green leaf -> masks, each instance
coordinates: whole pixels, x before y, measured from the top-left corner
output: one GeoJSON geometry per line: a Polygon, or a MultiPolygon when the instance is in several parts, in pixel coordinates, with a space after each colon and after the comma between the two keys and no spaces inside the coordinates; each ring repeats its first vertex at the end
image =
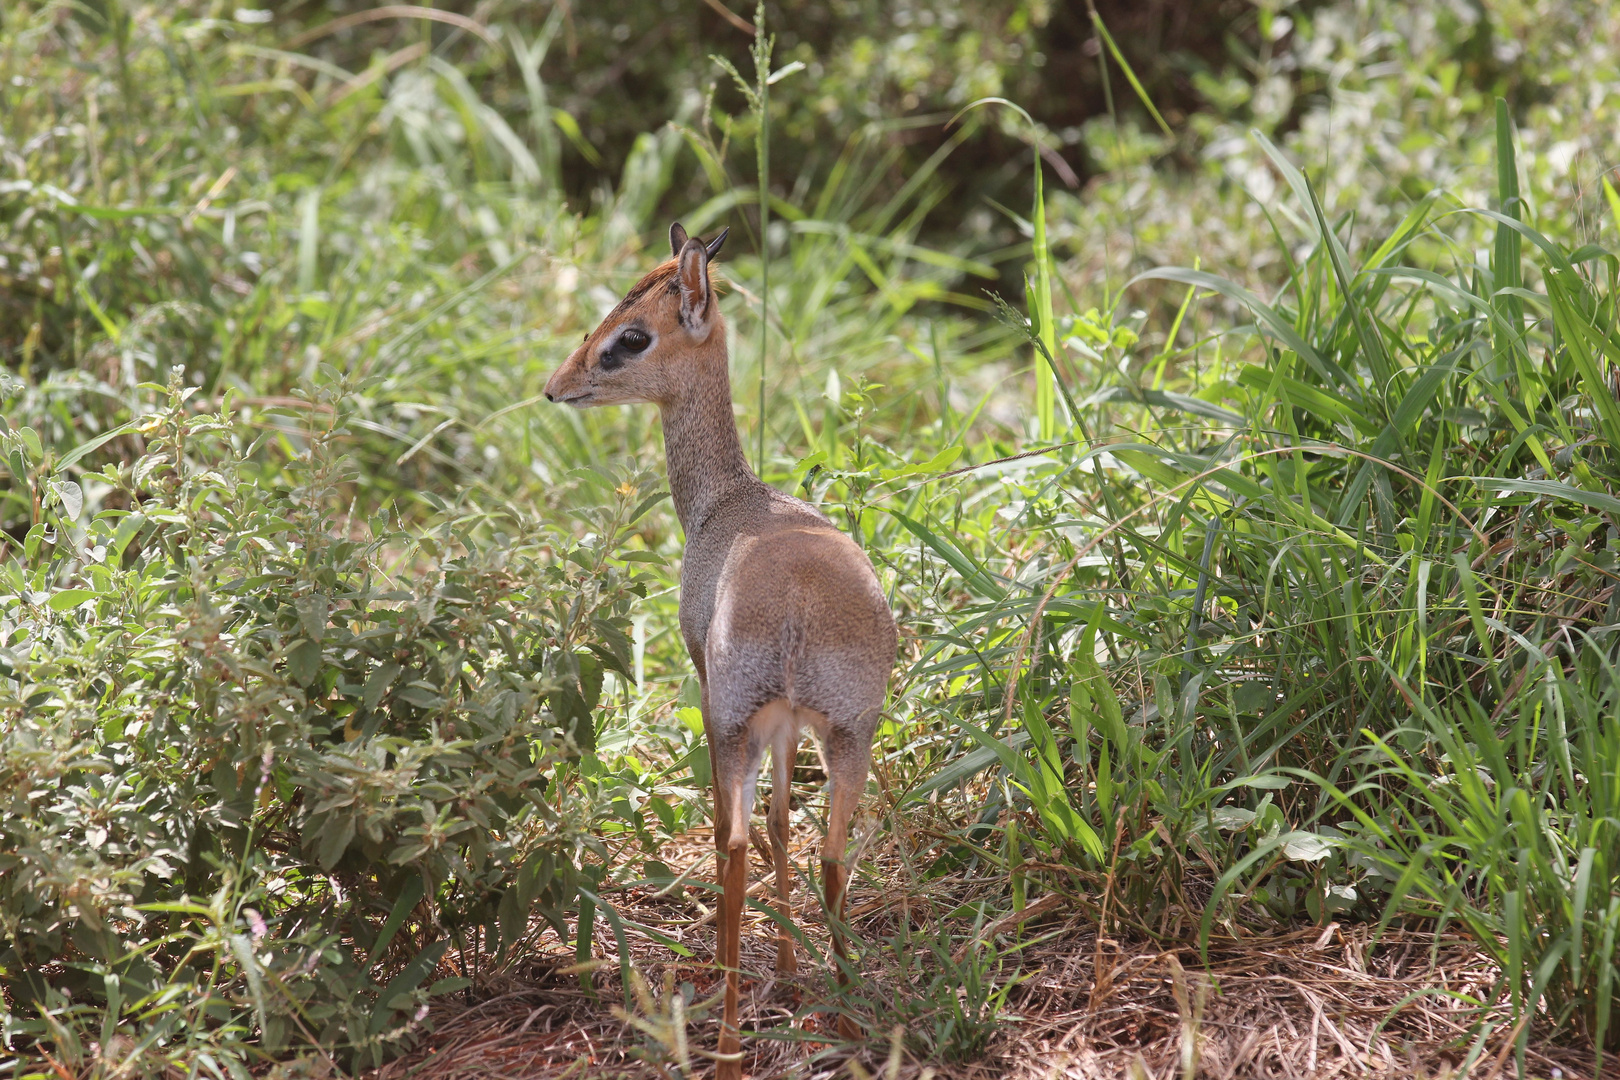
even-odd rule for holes
{"type": "Polygon", "coordinates": [[[300,638],[293,643],[286,654],[287,670],[289,675],[298,685],[307,687],[314,679],[320,669],[322,658],[320,646],[315,642],[305,638],[300,638]]]}
{"type": "Polygon", "coordinates": [[[120,565],[124,554],[129,545],[133,541],[147,521],[146,514],[135,512],[129,514],[120,521],[113,538],[108,545],[107,561],[109,565],[116,566],[120,565]]]}
{"type": "Polygon", "coordinates": [[[1216,808],[1212,814],[1212,818],[1217,828],[1226,831],[1240,831],[1249,827],[1257,816],[1255,812],[1242,807],[1226,805],[1216,808]]]}
{"type": "Polygon", "coordinates": [[[1562,482],[1545,480],[1517,480],[1494,477],[1469,477],[1474,483],[1484,488],[1499,491],[1543,495],[1587,506],[1613,514],[1620,515],[1620,498],[1602,493],[1587,491],[1562,482]]]}
{"type": "Polygon", "coordinates": [[[596,167],[602,166],[603,160],[596,148],[586,139],[578,122],[571,114],[560,108],[552,108],[551,113],[551,120],[589,163],[596,167]]]}
{"type": "Polygon", "coordinates": [[[304,192],[300,204],[300,217],[296,283],[299,293],[307,293],[315,289],[317,281],[320,227],[319,222],[321,191],[320,187],[311,187],[304,192]]]}
{"type": "Polygon", "coordinates": [[[606,617],[598,616],[592,619],[592,627],[599,639],[593,650],[609,668],[634,681],[633,644],[629,636],[606,617]]]}
{"type": "Polygon", "coordinates": [[[298,597],[294,603],[302,627],[306,635],[314,642],[320,642],[324,637],[330,609],[330,602],[326,596],[320,593],[313,593],[298,597]]]}
{"type": "Polygon", "coordinates": [[[1140,388],[1128,385],[1119,385],[1104,389],[1091,396],[1085,404],[1109,401],[1131,401],[1150,405],[1161,408],[1168,408],[1206,417],[1231,426],[1246,426],[1247,418],[1240,414],[1201,399],[1174,392],[1140,388]]]}
{"type": "Polygon", "coordinates": [[[989,573],[982,569],[963,551],[934,533],[931,529],[900,511],[891,509],[887,511],[906,528],[937,554],[958,573],[969,588],[988,598],[999,600],[1005,597],[1006,592],[989,573]]]}
{"type": "Polygon", "coordinates": [[[1213,290],[1244,306],[1256,315],[1262,325],[1289,349],[1298,355],[1327,382],[1336,383],[1348,389],[1356,389],[1355,381],[1341,368],[1323,359],[1297,332],[1291,322],[1248,290],[1225,279],[1206,272],[1176,267],[1151,269],[1126,282],[1125,289],[1139,282],[1149,280],[1166,280],[1213,290]]]}
{"type": "Polygon", "coordinates": [[[55,467],[58,471],[64,470],[103,445],[145,423],[149,420],[150,416],[142,416],[101,434],[81,444],[69,452],[56,462],[55,467]]]}
{"type": "Polygon", "coordinates": [[[388,917],[368,951],[368,959],[361,971],[362,977],[371,971],[409,915],[425,894],[424,883],[418,874],[412,873],[401,887],[388,917]]]}
{"type": "Polygon", "coordinates": [[[1334,421],[1348,423],[1364,434],[1374,434],[1378,429],[1374,422],[1365,416],[1355,404],[1332,390],[1314,385],[1282,374],[1276,370],[1245,364],[1239,371],[1238,383],[1267,395],[1267,400],[1277,400],[1271,396],[1276,390],[1284,391],[1292,405],[1308,409],[1334,421]]]}
{"type": "Polygon", "coordinates": [[[594,710],[599,700],[603,681],[603,663],[594,653],[576,654],[575,660],[578,664],[579,682],[570,680],[550,692],[547,697],[547,703],[558,726],[581,752],[592,752],[595,746],[594,710]]]}
{"type": "Polygon", "coordinates": [[[600,909],[614,932],[618,947],[621,980],[626,1010],[632,1008],[631,997],[630,960],[631,954],[623,920],[614,907],[604,901],[594,893],[582,887],[578,891],[583,911],[585,900],[600,909]]]}
{"type": "Polygon", "coordinates": [[[1239,712],[1255,714],[1262,714],[1276,704],[1276,692],[1271,682],[1248,680],[1238,684],[1234,689],[1233,696],[1234,705],[1239,712]]]}
{"type": "MultiPolygon", "coordinates": [[[[999,749],[989,746],[982,746],[957,758],[910,792],[905,801],[920,801],[937,791],[946,790],[974,776],[997,762],[1000,756],[999,749]]],[[[1031,736],[1026,730],[1011,733],[1006,740],[1001,740],[1009,750],[1020,750],[1029,743],[1031,736]]]]}
{"type": "Polygon", "coordinates": [[[1334,844],[1328,839],[1310,832],[1295,832],[1282,837],[1282,848],[1284,856],[1290,860],[1308,862],[1318,862],[1326,858],[1333,852],[1334,844]]]}
{"type": "Polygon", "coordinates": [[[24,536],[24,555],[27,560],[32,561],[37,555],[48,534],[53,532],[45,522],[39,522],[32,526],[24,536]]]}
{"type": "Polygon", "coordinates": [[[70,520],[77,520],[83,508],[83,494],[79,484],[73,481],[58,481],[56,485],[58,497],[61,503],[63,515],[70,520]]]}
{"type": "Polygon", "coordinates": [[[378,1003],[371,1014],[367,1032],[375,1037],[390,1027],[395,1009],[391,1003],[414,991],[435,968],[450,944],[448,940],[441,940],[430,944],[408,962],[405,966],[384,988],[378,997],[378,1003]]]}
{"type": "Polygon", "coordinates": [[[328,817],[325,827],[318,833],[317,858],[322,869],[330,871],[342,857],[356,832],[356,822],[353,813],[346,813],[334,821],[328,817]]]}
{"type": "Polygon", "coordinates": [[[1240,788],[1250,788],[1262,790],[1282,790],[1292,785],[1293,781],[1286,777],[1272,773],[1246,776],[1230,781],[1212,789],[1212,793],[1221,793],[1240,788]]]}
{"type": "Polygon", "coordinates": [[[1122,54],[1100,17],[1093,9],[1091,16],[1092,23],[1140,100],[1152,116],[1165,136],[1173,138],[1173,133],[1156,108],[1147,92],[1138,79],[1132,67],[1122,54]]]}
{"type": "Polygon", "coordinates": [[[1600,418],[1603,435],[1611,448],[1620,449],[1620,406],[1605,374],[1602,358],[1606,355],[1609,367],[1620,360],[1620,348],[1616,348],[1609,334],[1598,325],[1603,316],[1587,285],[1572,268],[1553,268],[1547,270],[1546,283],[1555,323],[1580,373],[1583,384],[1600,418]]]}
{"type": "Polygon", "coordinates": [[[669,492],[664,489],[644,498],[633,510],[625,523],[632,524],[645,514],[650,509],[669,496],[669,492]]]}
{"type": "Polygon", "coordinates": [[[380,666],[367,680],[362,691],[362,701],[366,711],[375,710],[383,695],[402,669],[399,663],[388,663],[380,666]]]}
{"type": "Polygon", "coordinates": [[[81,588],[74,588],[60,591],[52,595],[47,603],[52,610],[62,612],[78,606],[88,600],[95,598],[98,594],[93,590],[81,588]]]}
{"type": "Polygon", "coordinates": [[[250,995],[260,1027],[264,1027],[266,1020],[265,995],[260,965],[253,951],[251,942],[247,935],[238,933],[227,934],[228,944],[248,982],[250,995]]]}
{"type": "Polygon", "coordinates": [[[918,462],[892,468],[878,469],[881,478],[887,481],[913,476],[930,474],[947,470],[961,454],[963,448],[959,443],[946,448],[926,461],[918,462]]]}
{"type": "Polygon", "coordinates": [[[443,705],[445,700],[441,694],[431,687],[412,684],[397,693],[397,698],[422,709],[435,709],[443,705]]]}
{"type": "Polygon", "coordinates": [[[472,985],[472,980],[465,977],[446,977],[435,981],[428,989],[427,993],[430,998],[442,996],[465,988],[472,985]]]}
{"type": "MultiPolygon", "coordinates": [[[[1521,236],[1508,227],[1498,222],[1491,267],[1496,292],[1491,301],[1498,317],[1494,343],[1493,365],[1487,377],[1502,379],[1514,370],[1514,354],[1521,349],[1524,311],[1522,300],[1510,292],[1521,285],[1521,236]]],[[[1505,99],[1497,98],[1495,108],[1498,185],[1498,208],[1501,213],[1515,219],[1522,217],[1512,125],[1505,99]]]]}

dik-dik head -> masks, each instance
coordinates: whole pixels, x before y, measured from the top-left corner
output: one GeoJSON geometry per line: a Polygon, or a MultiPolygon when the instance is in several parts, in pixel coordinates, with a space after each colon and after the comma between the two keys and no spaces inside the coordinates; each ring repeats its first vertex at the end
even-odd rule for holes
{"type": "Polygon", "coordinates": [[[718,333],[722,343],[724,330],[709,272],[709,263],[718,254],[729,231],[724,230],[708,244],[689,236],[678,222],[670,227],[672,258],[646,275],[553,374],[545,388],[545,397],[581,408],[613,404],[664,403],[692,381],[690,367],[694,350],[706,344],[718,333]]]}

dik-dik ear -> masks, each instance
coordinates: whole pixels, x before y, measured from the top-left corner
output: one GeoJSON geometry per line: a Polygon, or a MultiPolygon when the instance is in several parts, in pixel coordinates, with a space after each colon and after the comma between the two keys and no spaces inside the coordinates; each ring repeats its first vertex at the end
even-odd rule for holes
{"type": "Polygon", "coordinates": [[[681,223],[677,222],[671,225],[669,236],[672,257],[678,259],[681,255],[682,251],[689,237],[681,223]]]}
{"type": "MultiPolygon", "coordinates": [[[[726,235],[724,230],[718,238],[707,247],[699,238],[688,238],[678,252],[678,278],[680,289],[680,322],[695,338],[702,340],[706,338],[713,320],[714,297],[708,271],[709,261],[718,250],[726,235]]],[[[676,230],[672,229],[672,242],[676,230]]]]}

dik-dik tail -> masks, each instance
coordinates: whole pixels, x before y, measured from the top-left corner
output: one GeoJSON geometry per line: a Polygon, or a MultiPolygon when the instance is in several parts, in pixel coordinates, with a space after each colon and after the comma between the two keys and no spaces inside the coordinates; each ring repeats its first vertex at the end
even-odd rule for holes
{"type": "Polygon", "coordinates": [[[796,673],[805,651],[807,635],[800,619],[796,615],[783,620],[780,633],[780,649],[783,684],[783,696],[790,708],[796,708],[799,702],[796,690],[796,673]]]}

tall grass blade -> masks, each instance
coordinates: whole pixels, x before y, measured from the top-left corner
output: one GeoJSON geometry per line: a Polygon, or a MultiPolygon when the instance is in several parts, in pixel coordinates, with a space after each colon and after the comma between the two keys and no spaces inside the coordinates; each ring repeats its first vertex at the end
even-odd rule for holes
{"type": "MultiPolygon", "coordinates": [[[[1522,288],[1521,239],[1517,232],[1499,222],[1493,248],[1492,269],[1495,290],[1492,301],[1497,313],[1497,329],[1493,336],[1494,356],[1489,378],[1502,379],[1517,367],[1514,358],[1522,335],[1523,301],[1517,296],[1503,290],[1522,288]]],[[[1513,132],[1506,101],[1497,97],[1495,104],[1496,138],[1496,160],[1498,179],[1498,211],[1516,220],[1522,219],[1513,132]]]]}
{"type": "Polygon", "coordinates": [[[300,203],[300,225],[296,280],[298,292],[306,294],[315,290],[317,281],[319,246],[319,220],[321,197],[321,189],[312,187],[305,192],[300,203]]]}
{"type": "Polygon", "coordinates": [[[1053,288],[1050,247],[1048,243],[1041,157],[1038,147],[1033,149],[1034,201],[1033,205],[1035,280],[1030,308],[1037,324],[1037,332],[1049,363],[1035,363],[1036,387],[1035,406],[1038,436],[1043,441],[1050,441],[1058,437],[1055,416],[1054,373],[1051,369],[1057,350],[1053,305],[1053,288]]]}
{"type": "Polygon", "coordinates": [[[1165,136],[1173,138],[1173,132],[1159,112],[1129,63],[1123,55],[1095,9],[1093,1],[1088,0],[1090,18],[1094,27],[1142,103],[1165,136]]]}

